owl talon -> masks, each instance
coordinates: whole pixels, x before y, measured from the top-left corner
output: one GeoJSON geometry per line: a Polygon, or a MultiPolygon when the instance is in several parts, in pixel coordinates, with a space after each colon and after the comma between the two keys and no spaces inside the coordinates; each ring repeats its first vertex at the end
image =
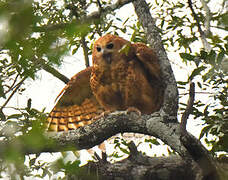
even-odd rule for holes
{"type": "Polygon", "coordinates": [[[134,107],[128,107],[127,112],[125,113],[129,114],[133,112],[135,113],[139,116],[141,116],[141,111],[138,109],[134,107]]]}
{"type": "Polygon", "coordinates": [[[99,120],[97,119],[108,117],[106,116],[112,112],[108,110],[103,112],[99,115],[94,117],[93,120],[99,120]]]}

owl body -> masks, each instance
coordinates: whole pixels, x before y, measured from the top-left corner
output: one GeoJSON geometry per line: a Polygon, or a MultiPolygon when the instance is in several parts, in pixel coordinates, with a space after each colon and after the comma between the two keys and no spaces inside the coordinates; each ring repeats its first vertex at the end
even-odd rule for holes
{"type": "Polygon", "coordinates": [[[74,76],[60,94],[58,102],[49,115],[47,122],[49,130],[62,131],[76,129],[81,126],[92,123],[96,116],[105,111],[126,110],[130,107],[136,108],[142,113],[149,114],[159,110],[163,101],[164,87],[162,81],[160,68],[157,57],[152,49],[141,43],[137,43],[133,44],[123,38],[113,35],[107,34],[96,41],[94,45],[92,54],[93,66],[86,69],[80,72],[74,76]]]}
{"type": "Polygon", "coordinates": [[[163,93],[160,78],[160,69],[157,58],[151,49],[149,49],[146,45],[139,43],[133,44],[117,36],[109,34],[99,39],[98,39],[94,45],[93,52],[93,67],[90,80],[92,91],[101,106],[106,110],[110,111],[121,110],[125,110],[130,107],[135,107],[143,113],[148,114],[158,110],[160,107],[163,99],[158,95],[163,93]],[[146,61],[152,60],[154,64],[155,74],[151,73],[149,68],[140,59],[140,55],[143,53],[148,53],[146,61]]]}

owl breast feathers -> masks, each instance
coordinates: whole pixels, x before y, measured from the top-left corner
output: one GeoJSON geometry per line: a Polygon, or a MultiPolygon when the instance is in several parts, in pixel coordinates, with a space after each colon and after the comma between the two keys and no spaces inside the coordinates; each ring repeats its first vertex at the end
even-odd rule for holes
{"type": "Polygon", "coordinates": [[[158,60],[153,50],[142,43],[136,43],[134,44],[118,36],[107,34],[96,41],[94,45],[92,54],[93,66],[86,69],[76,74],[70,81],[60,94],[60,98],[56,105],[51,112],[47,120],[48,128],[50,130],[60,131],[74,129],[92,123],[96,116],[105,111],[125,110],[131,107],[136,108],[143,113],[148,114],[158,111],[161,107],[163,101],[164,87],[162,83],[160,67],[158,60]]]}

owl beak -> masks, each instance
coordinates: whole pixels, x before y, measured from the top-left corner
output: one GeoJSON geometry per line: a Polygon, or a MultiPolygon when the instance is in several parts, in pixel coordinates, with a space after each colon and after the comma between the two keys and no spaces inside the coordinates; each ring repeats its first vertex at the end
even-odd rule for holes
{"type": "Polygon", "coordinates": [[[105,53],[105,51],[102,55],[103,59],[109,64],[111,64],[112,57],[112,53],[105,53]]]}

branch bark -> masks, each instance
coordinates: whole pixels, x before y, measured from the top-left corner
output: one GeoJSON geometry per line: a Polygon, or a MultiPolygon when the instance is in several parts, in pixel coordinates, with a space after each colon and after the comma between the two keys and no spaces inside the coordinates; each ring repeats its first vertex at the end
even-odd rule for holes
{"type": "Polygon", "coordinates": [[[193,106],[195,97],[195,85],[192,81],[190,84],[189,97],[189,98],[186,109],[183,114],[181,119],[181,123],[180,125],[183,132],[183,134],[186,130],[187,120],[189,116],[192,111],[193,106]]]}
{"type": "Polygon", "coordinates": [[[137,154],[131,152],[129,157],[120,162],[112,163],[107,162],[102,159],[97,162],[90,162],[83,168],[96,170],[99,174],[103,174],[98,179],[105,180],[121,179],[126,180],[139,180],[137,179],[144,180],[161,180],[159,179],[170,180],[174,179],[177,180],[190,180],[197,179],[197,177],[200,177],[200,173],[196,165],[190,164],[182,160],[179,156],[175,155],[168,157],[149,157],[142,155],[136,148],[137,154]]]}
{"type": "Polygon", "coordinates": [[[175,78],[170,64],[165,50],[162,44],[161,37],[159,33],[158,29],[155,24],[155,20],[152,17],[149,10],[149,7],[144,0],[134,0],[133,3],[135,10],[136,13],[145,31],[147,38],[147,40],[150,45],[155,51],[157,54],[160,64],[162,72],[162,75],[163,81],[166,86],[165,92],[164,95],[164,101],[163,106],[160,112],[163,117],[168,120],[175,121],[176,121],[177,117],[178,103],[178,92],[175,78]]]}
{"type": "Polygon", "coordinates": [[[54,76],[65,83],[66,84],[68,83],[70,79],[66,77],[66,76],[62,74],[54,68],[45,63],[45,61],[43,60],[39,60],[40,63],[42,68],[46,71],[54,76]]]}
{"type": "MultiPolygon", "coordinates": [[[[194,164],[193,159],[195,160],[202,169],[205,180],[209,180],[211,176],[213,180],[217,180],[218,176],[214,165],[212,159],[207,151],[198,140],[188,133],[181,135],[180,123],[172,123],[164,122],[162,117],[157,113],[150,115],[145,115],[139,116],[136,112],[117,111],[98,120],[91,124],[78,129],[65,132],[46,132],[44,136],[49,139],[44,141],[42,147],[36,148],[25,143],[24,138],[32,136],[28,134],[23,137],[19,137],[10,142],[0,142],[0,157],[4,157],[5,153],[9,150],[9,147],[15,147],[22,154],[30,154],[44,152],[57,152],[66,150],[85,149],[91,148],[118,133],[128,132],[141,133],[156,137],[160,139],[172,148],[176,152],[179,154],[183,161],[180,165],[176,166],[178,169],[182,165],[187,163],[187,168],[190,164],[194,164]]],[[[137,157],[137,151],[130,149],[133,154],[130,158],[137,160],[141,158],[137,157]]],[[[131,162],[129,165],[133,173],[137,166],[137,162],[131,162]]],[[[149,164],[149,167],[146,168],[149,173],[150,169],[152,174],[154,165],[149,164]]],[[[159,166],[166,167],[166,165],[161,163],[159,166]]],[[[119,167],[116,165],[110,165],[110,167],[119,167]]],[[[137,167],[141,167],[139,163],[137,167]]],[[[115,169],[109,171],[115,171],[115,169]]]]}
{"type": "Polygon", "coordinates": [[[83,50],[85,61],[86,68],[87,67],[89,67],[90,66],[89,61],[89,54],[88,53],[89,49],[86,42],[85,37],[82,37],[81,39],[81,43],[83,50]]]}

